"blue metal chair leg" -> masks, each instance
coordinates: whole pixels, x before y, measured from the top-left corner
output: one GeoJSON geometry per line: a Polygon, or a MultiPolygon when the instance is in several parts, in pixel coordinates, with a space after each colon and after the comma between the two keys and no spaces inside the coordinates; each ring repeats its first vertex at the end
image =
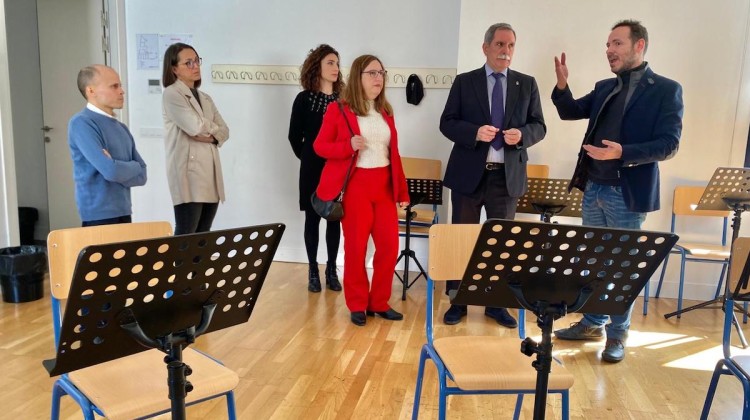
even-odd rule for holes
{"type": "Polygon", "coordinates": [[[569,420],[570,416],[569,409],[570,402],[569,401],[569,390],[565,390],[561,392],[562,400],[562,420],[569,420]]]}
{"type": "Polygon", "coordinates": [[[228,416],[229,420],[236,420],[236,409],[233,391],[229,391],[226,395],[227,404],[228,416]]]}
{"type": "Polygon", "coordinates": [[[720,275],[719,282],[716,289],[714,299],[718,298],[721,292],[721,290],[723,285],[725,273],[726,272],[727,264],[722,264],[722,270],[720,275]]]}
{"type": "Polygon", "coordinates": [[[646,284],[644,290],[643,311],[643,315],[647,315],[648,311],[649,295],[650,283],[650,279],[646,284]]]}
{"type": "Polygon", "coordinates": [[[708,416],[712,403],[718,383],[719,379],[722,374],[731,374],[731,372],[724,367],[724,358],[718,361],[711,378],[707,392],[706,397],[700,419],[705,420],[709,417],[708,416]]]}
{"type": "Polygon", "coordinates": [[[52,395],[51,415],[50,420],[58,420],[60,413],[60,404],[62,396],[66,395],[65,391],[60,386],[57,381],[53,384],[52,395]]]}
{"type": "Polygon", "coordinates": [[[438,369],[439,383],[439,405],[438,420],[446,420],[447,404],[447,384],[446,373],[445,369],[438,369]]]}
{"type": "Polygon", "coordinates": [[[416,386],[413,405],[412,418],[413,420],[417,420],[419,411],[421,395],[423,380],[425,363],[428,356],[428,352],[423,345],[420,356],[416,386]]]}
{"type": "Polygon", "coordinates": [[[681,263],[680,278],[678,288],[677,318],[681,318],[682,303],[683,297],[684,278],[685,274],[686,255],[683,249],[681,257],[681,263]]]}
{"type": "Polygon", "coordinates": [[[518,420],[520,417],[521,410],[523,402],[524,394],[519,394],[517,395],[517,399],[515,407],[513,419],[518,420]]]}
{"type": "Polygon", "coordinates": [[[659,298],[663,281],[664,279],[667,266],[669,259],[670,254],[668,253],[664,260],[664,261],[662,265],[662,269],[657,287],[657,289],[654,297],[659,298]]]}

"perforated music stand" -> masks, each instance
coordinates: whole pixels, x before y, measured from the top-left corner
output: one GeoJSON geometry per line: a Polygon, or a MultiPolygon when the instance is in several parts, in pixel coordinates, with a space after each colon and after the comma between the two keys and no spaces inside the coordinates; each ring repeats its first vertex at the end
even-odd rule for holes
{"type": "Polygon", "coordinates": [[[582,192],[577,189],[568,191],[569,180],[565,179],[541,178],[527,178],[527,192],[518,200],[517,212],[521,213],[540,214],[540,220],[549,223],[554,216],[582,217],[582,192]]]}
{"type": "Polygon", "coordinates": [[[410,202],[405,210],[406,214],[405,221],[405,238],[404,249],[401,251],[396,263],[397,264],[404,258],[404,264],[403,275],[401,275],[395,270],[395,274],[402,284],[402,300],[406,300],[406,291],[422,276],[426,277],[426,273],[416,256],[415,252],[410,248],[411,230],[412,220],[417,214],[413,209],[414,205],[425,204],[431,204],[442,205],[442,180],[438,179],[426,179],[406,178],[410,198],[410,202]],[[410,282],[409,279],[409,262],[412,258],[421,272],[410,282]]]}
{"type": "Polygon", "coordinates": [[[539,344],[527,337],[522,343],[521,351],[528,356],[536,353],[537,359],[532,364],[537,371],[534,419],[544,419],[549,376],[552,360],[552,346],[551,337],[554,320],[573,312],[581,312],[612,315],[625,313],[677,240],[677,235],[668,233],[493,219],[483,225],[453,304],[527,309],[535,313],[542,332],[542,340],[539,344]]]}
{"type": "Polygon", "coordinates": [[[285,228],[284,224],[270,224],[196,234],[90,246],[81,251],[75,269],[61,329],[56,358],[42,362],[51,377],[155,348],[165,352],[173,419],[185,419],[185,396],[193,387],[184,377],[191,369],[182,362],[182,351],[200,335],[243,323],[249,319],[285,228]]]}
{"type": "MultiPolygon", "coordinates": [[[[730,247],[739,235],[742,213],[750,209],[750,168],[735,168],[719,167],[715,171],[698,203],[697,210],[717,210],[724,211],[730,208],[733,212],[732,225],[732,236],[730,247]]],[[[695,309],[704,308],[714,304],[721,304],[722,309],[724,308],[725,298],[729,292],[729,283],[726,282],[724,294],[714,299],[699,303],[665,315],[666,319],[695,309]]],[[[749,347],[735,316],[733,322],[744,347],[749,347]]],[[[728,266],[731,266],[732,256],[731,251],[728,266]]],[[[744,314],[744,308],[736,306],[744,314]]]]}

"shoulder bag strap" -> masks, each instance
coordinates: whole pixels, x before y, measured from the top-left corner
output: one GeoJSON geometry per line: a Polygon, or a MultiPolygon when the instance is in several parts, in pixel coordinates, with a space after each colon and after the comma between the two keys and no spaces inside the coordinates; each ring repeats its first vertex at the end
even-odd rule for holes
{"type": "MultiPolygon", "coordinates": [[[[356,151],[352,156],[347,172],[342,189],[336,201],[343,201],[344,192],[348,183],[352,168],[355,162],[356,151]]],[[[339,101],[336,102],[352,137],[355,135],[346,115],[342,103],[339,101]]]]}

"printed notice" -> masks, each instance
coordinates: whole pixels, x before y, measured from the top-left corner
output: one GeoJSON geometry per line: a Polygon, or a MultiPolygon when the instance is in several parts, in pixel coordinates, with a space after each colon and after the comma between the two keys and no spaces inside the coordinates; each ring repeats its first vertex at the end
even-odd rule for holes
{"type": "Polygon", "coordinates": [[[137,70],[159,69],[160,67],[161,56],[159,46],[159,34],[136,34],[137,62],[137,70]]]}

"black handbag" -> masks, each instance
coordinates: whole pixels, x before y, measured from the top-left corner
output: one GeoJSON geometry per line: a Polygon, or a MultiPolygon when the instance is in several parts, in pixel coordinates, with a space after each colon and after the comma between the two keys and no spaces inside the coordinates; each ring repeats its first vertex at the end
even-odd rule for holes
{"type": "MultiPolygon", "coordinates": [[[[343,185],[340,194],[333,200],[323,200],[317,195],[317,191],[314,192],[311,197],[311,203],[314,210],[321,217],[329,221],[340,221],[344,215],[342,202],[345,190],[355,161],[356,153],[352,155],[352,156],[343,185]]],[[[353,138],[354,134],[355,135],[344,112],[343,105],[339,102],[337,102],[342,115],[353,138]]]]}

